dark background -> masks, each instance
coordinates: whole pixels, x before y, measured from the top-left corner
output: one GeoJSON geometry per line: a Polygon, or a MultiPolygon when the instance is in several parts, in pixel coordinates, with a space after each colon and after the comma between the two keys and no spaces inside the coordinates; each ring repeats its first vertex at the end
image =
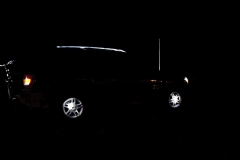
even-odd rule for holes
{"type": "MultiPolygon", "coordinates": [[[[197,92],[201,98],[197,103],[201,110],[194,119],[195,124],[188,126],[195,126],[201,133],[195,134],[199,136],[192,138],[195,140],[204,140],[207,144],[203,147],[208,148],[206,151],[215,157],[230,157],[235,149],[232,147],[236,142],[236,134],[237,116],[235,111],[236,105],[232,100],[231,95],[238,96],[234,88],[238,86],[236,82],[237,60],[234,56],[238,54],[235,48],[237,36],[235,30],[237,22],[235,4],[225,3],[178,3],[166,5],[162,4],[151,4],[139,3],[125,4],[114,2],[114,4],[102,3],[94,4],[36,4],[30,7],[26,4],[14,4],[8,5],[7,9],[2,10],[1,19],[1,62],[9,59],[13,54],[24,54],[18,50],[19,46],[34,46],[39,47],[47,45],[86,45],[110,47],[114,47],[129,50],[131,54],[135,54],[148,64],[154,68],[158,68],[158,39],[161,38],[161,70],[173,69],[184,70],[188,73],[196,76],[197,92]]],[[[185,130],[185,133],[190,130],[185,130]]],[[[191,137],[189,132],[188,136],[191,137]]]]}
{"type": "MultiPolygon", "coordinates": [[[[159,3],[147,4],[149,3],[98,3],[91,4],[86,3],[74,4],[64,3],[50,4],[39,4],[29,7],[23,4],[17,4],[5,5],[7,9],[4,10],[1,16],[2,24],[1,35],[2,47],[17,45],[35,45],[39,46],[50,45],[70,44],[81,45],[87,44],[92,45],[114,47],[133,50],[138,55],[144,55],[144,58],[149,57],[149,65],[157,65],[152,63],[152,59],[157,59],[158,51],[158,39],[161,39],[161,58],[162,68],[166,68],[175,64],[180,68],[189,69],[200,72],[210,70],[210,67],[216,71],[224,69],[221,62],[226,60],[225,52],[232,48],[231,35],[233,34],[235,10],[234,5],[223,3],[213,4],[189,3],[175,3],[170,5],[166,5],[159,3]],[[218,63],[218,68],[215,67],[218,63]]],[[[6,52],[12,52],[8,50],[6,52]]]]}

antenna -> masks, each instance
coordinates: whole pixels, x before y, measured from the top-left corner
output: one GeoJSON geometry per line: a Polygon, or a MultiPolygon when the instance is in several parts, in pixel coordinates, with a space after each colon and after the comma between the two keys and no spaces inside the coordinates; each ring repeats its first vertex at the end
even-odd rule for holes
{"type": "Polygon", "coordinates": [[[159,41],[159,64],[158,62],[159,66],[159,72],[160,70],[160,38],[159,41]]]}

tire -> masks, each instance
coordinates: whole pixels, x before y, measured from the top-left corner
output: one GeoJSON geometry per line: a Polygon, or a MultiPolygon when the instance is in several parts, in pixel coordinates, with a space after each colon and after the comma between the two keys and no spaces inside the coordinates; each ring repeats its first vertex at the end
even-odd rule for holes
{"type": "MultiPolygon", "coordinates": [[[[99,108],[97,107],[93,108],[89,107],[92,106],[91,102],[89,104],[89,101],[86,95],[76,94],[69,92],[64,92],[67,93],[71,93],[69,94],[58,94],[58,96],[55,95],[55,100],[52,101],[50,105],[51,105],[50,108],[52,113],[50,114],[54,115],[54,124],[55,126],[59,126],[63,128],[67,128],[68,131],[69,129],[69,133],[75,131],[73,130],[77,129],[76,134],[78,131],[79,135],[89,135],[91,134],[96,135],[103,127],[101,118],[105,118],[103,117],[96,117],[100,115],[101,115],[96,108],[99,108]],[[64,113],[63,108],[63,104],[71,98],[75,98],[81,101],[82,105],[83,108],[80,116],[73,118],[68,117],[64,113]]],[[[93,101],[93,97],[89,98],[93,101]]]]}
{"type": "Polygon", "coordinates": [[[51,114],[56,114],[56,117],[59,119],[67,120],[69,121],[73,121],[79,119],[81,119],[84,113],[85,108],[84,103],[85,102],[81,96],[74,94],[65,94],[60,95],[58,94],[52,100],[52,102],[50,102],[50,107],[52,112],[55,112],[51,114]],[[69,109],[69,113],[68,111],[69,109]],[[75,104],[77,105],[74,105],[75,104]]]}

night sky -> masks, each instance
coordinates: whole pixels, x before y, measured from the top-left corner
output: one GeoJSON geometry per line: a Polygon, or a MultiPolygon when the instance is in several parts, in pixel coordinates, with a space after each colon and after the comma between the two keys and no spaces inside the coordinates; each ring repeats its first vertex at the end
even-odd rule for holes
{"type": "MultiPolygon", "coordinates": [[[[24,54],[24,47],[40,48],[44,46],[71,45],[87,45],[105,47],[112,47],[126,50],[130,54],[136,56],[141,62],[140,64],[147,66],[150,68],[158,69],[158,59],[159,39],[161,39],[161,70],[171,70],[176,69],[190,75],[194,75],[195,80],[194,84],[195,88],[193,96],[198,101],[194,102],[200,107],[195,111],[200,114],[197,118],[192,115],[187,115],[193,118],[198,119],[197,125],[191,118],[185,121],[192,123],[185,132],[192,137],[190,145],[187,142],[187,153],[197,150],[196,147],[205,148],[197,145],[194,140],[203,141],[210,152],[217,149],[219,153],[224,149],[231,150],[236,142],[237,128],[239,120],[236,109],[239,107],[232,97],[240,93],[235,94],[238,83],[237,79],[239,71],[238,62],[239,49],[235,49],[238,45],[236,30],[239,19],[236,12],[240,9],[235,9],[236,4],[232,4],[224,2],[208,3],[199,2],[189,3],[178,2],[166,5],[159,2],[149,4],[137,2],[119,3],[115,1],[110,4],[102,2],[86,4],[82,2],[75,4],[70,3],[34,4],[23,4],[22,0],[20,4],[14,3],[12,1],[10,5],[1,4],[2,12],[0,16],[1,22],[1,32],[0,64],[5,63],[15,55],[20,55],[24,54]],[[198,128],[198,123],[201,129],[195,131],[200,131],[197,135],[193,134],[193,128],[198,128]],[[204,132],[211,135],[206,141],[202,133],[204,132]],[[210,116],[206,119],[206,113],[210,116]],[[224,141],[227,142],[225,146],[224,141]]],[[[41,56],[52,55],[47,50],[41,56]]],[[[36,57],[33,49],[32,57],[36,57]]]]}
{"type": "Polygon", "coordinates": [[[2,46],[3,52],[9,55],[17,52],[8,50],[13,50],[13,45],[34,45],[38,46],[51,45],[86,45],[110,47],[114,47],[129,50],[132,54],[141,55],[148,60],[149,65],[158,66],[152,61],[157,62],[158,54],[158,40],[161,39],[161,60],[162,68],[168,68],[174,65],[175,67],[187,69],[192,68],[201,70],[199,66],[204,63],[210,65],[214,59],[208,56],[218,54],[216,48],[221,51],[226,49],[219,44],[220,39],[226,40],[229,35],[231,17],[235,9],[231,9],[231,5],[220,3],[216,4],[182,3],[177,3],[169,5],[139,3],[135,4],[112,3],[114,4],[95,3],[94,5],[84,4],[80,5],[68,4],[56,4],[56,6],[46,5],[36,5],[33,7],[23,8],[11,6],[11,10],[2,15],[2,22],[3,26],[1,39],[3,40],[2,46]],[[14,14],[7,14],[11,12],[14,14]]]}

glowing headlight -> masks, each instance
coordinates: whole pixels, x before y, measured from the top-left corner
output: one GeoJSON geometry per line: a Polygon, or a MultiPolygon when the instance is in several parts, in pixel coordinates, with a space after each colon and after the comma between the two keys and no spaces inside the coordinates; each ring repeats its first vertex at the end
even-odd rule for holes
{"type": "Polygon", "coordinates": [[[25,79],[23,79],[23,83],[25,87],[26,86],[30,85],[31,81],[31,78],[28,78],[27,75],[25,79]]]}
{"type": "Polygon", "coordinates": [[[184,77],[184,80],[188,85],[189,81],[187,77],[184,77]]]}

